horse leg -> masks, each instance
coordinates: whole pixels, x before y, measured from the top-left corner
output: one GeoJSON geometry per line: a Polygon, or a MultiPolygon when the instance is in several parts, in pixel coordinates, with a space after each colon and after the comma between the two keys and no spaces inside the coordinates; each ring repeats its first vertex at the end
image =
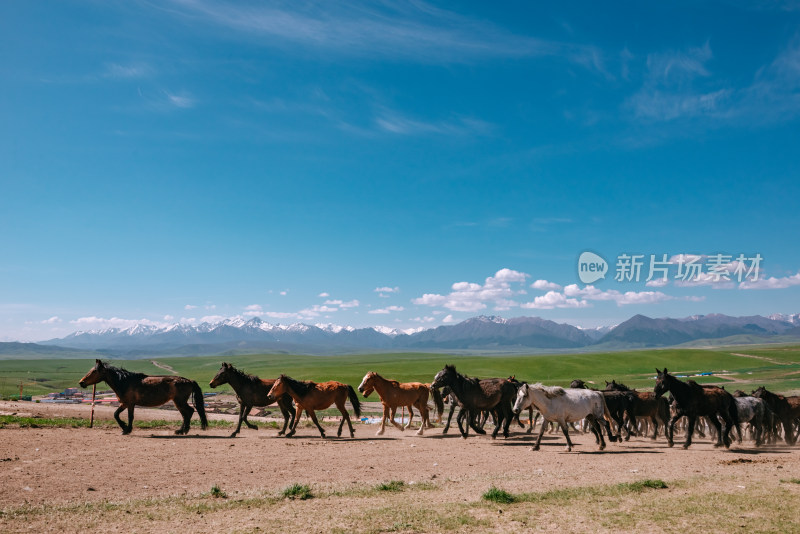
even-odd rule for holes
{"type": "Polygon", "coordinates": [[[605,426],[607,431],[609,434],[609,441],[613,442],[617,440],[617,436],[612,435],[609,422],[602,418],[598,418],[590,415],[586,418],[592,429],[596,433],[599,438],[599,450],[604,450],[606,446],[603,436],[601,425],[605,426]]]}
{"type": "Polygon", "coordinates": [[[385,425],[386,421],[390,416],[390,410],[389,406],[384,404],[383,406],[383,410],[379,429],[376,433],[377,436],[382,435],[385,431],[385,425]]]}
{"type": "Polygon", "coordinates": [[[254,406],[250,405],[248,406],[247,406],[244,412],[243,422],[247,425],[247,427],[254,430],[258,430],[258,426],[248,421],[248,417],[253,407],[254,406]]]}
{"type": "Polygon", "coordinates": [[[286,432],[287,426],[294,423],[294,412],[291,408],[291,403],[287,406],[283,399],[278,400],[278,405],[284,418],[284,423],[283,427],[281,431],[279,431],[278,436],[282,435],[286,432]],[[289,420],[291,416],[291,423],[289,420]]]}
{"type": "Polygon", "coordinates": [[[470,424],[472,423],[472,415],[470,411],[466,407],[462,407],[457,418],[457,423],[461,434],[463,439],[467,439],[470,424]],[[462,424],[465,417],[470,420],[466,426],[466,431],[462,424]]]}
{"type": "Polygon", "coordinates": [[[455,402],[451,402],[450,404],[450,408],[446,424],[443,430],[443,434],[447,433],[451,424],[451,421],[456,407],[456,403],[455,402]]]}
{"type": "MultiPolygon", "coordinates": [[[[320,433],[322,438],[326,438],[325,433],[318,420],[314,411],[306,408],[306,412],[310,417],[318,429],[320,433]]],[[[341,431],[341,426],[340,429],[341,431]]]]}
{"type": "Polygon", "coordinates": [[[691,416],[687,416],[688,421],[687,425],[686,434],[686,438],[683,447],[684,449],[688,449],[691,444],[695,428],[696,422],[697,417],[693,415],[691,416]]]}
{"type": "MultiPolygon", "coordinates": [[[[190,423],[191,417],[195,410],[184,400],[180,401],[177,399],[173,399],[174,403],[183,417],[183,425],[174,433],[179,435],[188,433],[190,428],[190,423]]],[[[130,409],[128,414],[131,415],[130,409]]]]}
{"type": "Polygon", "coordinates": [[[130,404],[128,407],[128,419],[127,432],[123,432],[126,433],[130,433],[132,430],[132,425],[134,417],[134,412],[135,404],[130,404]]]}
{"type": "MultiPolygon", "coordinates": [[[[533,413],[533,409],[532,406],[528,408],[529,412],[529,426],[526,432],[527,433],[532,433],[533,429],[534,429],[535,421],[533,413]]],[[[538,418],[538,413],[537,416],[538,418]]]]}
{"type": "Polygon", "coordinates": [[[540,430],[538,436],[534,445],[531,449],[535,451],[539,450],[540,444],[540,442],[545,431],[548,425],[548,424],[547,420],[543,418],[543,421],[540,427],[540,430]]]}
{"type": "Polygon", "coordinates": [[[569,436],[569,434],[566,423],[560,422],[559,423],[567,442],[567,446],[566,448],[567,452],[571,452],[573,445],[569,436]]]}
{"type": "Polygon", "coordinates": [[[288,433],[287,433],[285,437],[290,437],[294,435],[296,431],[296,427],[298,426],[303,409],[301,405],[296,404],[295,411],[295,416],[290,429],[288,433]]]}
{"type": "Polygon", "coordinates": [[[391,406],[391,411],[389,419],[389,422],[395,427],[401,431],[404,431],[404,427],[395,420],[396,416],[397,406],[391,406]]]}
{"type": "Polygon", "coordinates": [[[426,424],[429,424],[429,416],[427,406],[421,403],[417,407],[420,412],[420,416],[422,420],[420,427],[416,433],[416,435],[423,435],[426,424]]]}
{"type": "Polygon", "coordinates": [[[120,413],[124,410],[128,408],[126,404],[122,403],[114,413],[114,417],[122,430],[123,435],[131,433],[131,430],[123,422],[120,417],[120,413]]]}
{"type": "Polygon", "coordinates": [[[407,407],[409,411],[409,418],[408,423],[404,425],[403,430],[407,429],[411,426],[411,422],[413,418],[413,410],[411,405],[408,405],[407,407]]]}
{"type": "Polygon", "coordinates": [[[231,433],[229,437],[233,438],[239,433],[241,428],[242,422],[244,418],[245,407],[243,403],[240,403],[240,408],[238,422],[236,429],[231,433]]]}
{"type": "MultiPolygon", "coordinates": [[[[706,417],[706,421],[712,426],[716,433],[716,442],[713,447],[720,447],[724,445],[726,440],[723,434],[722,428],[719,420],[716,414],[706,417]]],[[[727,429],[729,429],[729,425],[726,424],[727,429]]]]}
{"type": "MultiPolygon", "coordinates": [[[[476,415],[470,410],[468,410],[469,416],[468,421],[468,425],[472,427],[475,432],[479,434],[485,435],[486,431],[483,429],[483,425],[479,424],[481,419],[483,418],[484,412],[478,411],[476,415]]],[[[486,415],[486,419],[483,419],[484,425],[487,418],[488,420],[488,412],[486,415]]]]}

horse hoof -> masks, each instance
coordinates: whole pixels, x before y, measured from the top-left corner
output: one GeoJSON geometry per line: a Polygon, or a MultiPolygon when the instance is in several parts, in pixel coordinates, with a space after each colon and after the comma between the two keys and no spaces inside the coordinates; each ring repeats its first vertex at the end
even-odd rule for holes
{"type": "Polygon", "coordinates": [[[234,433],[230,434],[229,438],[235,438],[237,434],[235,431],[234,433]]]}
{"type": "Polygon", "coordinates": [[[685,444],[681,447],[685,450],[687,450],[689,447],[689,445],[687,444],[685,444]]]}
{"type": "Polygon", "coordinates": [[[566,452],[571,452],[572,448],[568,446],[567,448],[566,446],[566,452]]]}
{"type": "Polygon", "coordinates": [[[423,430],[424,429],[420,428],[421,429],[416,432],[416,435],[420,435],[419,436],[423,435],[423,430]]]}
{"type": "Polygon", "coordinates": [[[121,431],[121,435],[129,435],[131,432],[131,430],[126,430],[128,429],[121,431]]]}
{"type": "Polygon", "coordinates": [[[533,451],[537,451],[539,450],[539,446],[534,446],[529,450],[533,451]]]}
{"type": "Polygon", "coordinates": [[[606,448],[605,445],[601,445],[599,448],[600,451],[602,451],[606,448]]]}

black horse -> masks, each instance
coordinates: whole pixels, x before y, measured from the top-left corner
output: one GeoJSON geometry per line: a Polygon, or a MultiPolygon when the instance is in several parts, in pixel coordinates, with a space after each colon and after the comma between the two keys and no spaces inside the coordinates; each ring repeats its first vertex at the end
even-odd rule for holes
{"type": "Polygon", "coordinates": [[[657,398],[669,391],[676,402],[676,408],[667,428],[669,446],[673,445],[673,433],[675,422],[684,415],[688,418],[688,424],[686,432],[686,440],[682,448],[686,449],[690,446],[695,427],[695,423],[698,416],[707,416],[707,420],[712,424],[717,432],[717,440],[716,447],[723,446],[729,448],[731,443],[730,434],[731,429],[739,423],[735,400],[728,392],[721,388],[712,386],[702,386],[693,381],[684,382],[669,374],[666,368],[662,371],[656,369],[657,377],[654,392],[657,398]],[[717,417],[721,417],[726,425],[723,430],[717,417]]]}
{"type": "Polygon", "coordinates": [[[791,445],[795,443],[797,438],[794,433],[794,423],[800,416],[800,397],[796,396],[785,397],[785,396],[773,393],[761,386],[752,393],[753,397],[763,399],[767,404],[778,420],[782,423],[784,430],[784,437],[786,444],[791,445]]]}
{"type": "MultiPolygon", "coordinates": [[[[635,401],[633,393],[628,391],[607,390],[605,391],[600,391],[603,395],[609,412],[612,418],[617,425],[618,429],[618,437],[620,440],[623,428],[626,433],[625,441],[629,440],[632,434],[627,423],[630,423],[635,429],[636,423],[633,408],[635,401]]],[[[578,379],[571,381],[570,388],[575,389],[589,389],[599,391],[594,388],[589,387],[583,380],[578,379]]],[[[614,441],[610,425],[605,425],[610,440],[614,441]]]]}
{"type": "Polygon", "coordinates": [[[114,412],[114,417],[123,431],[122,434],[129,434],[132,430],[132,424],[134,416],[134,407],[137,405],[149,407],[160,406],[172,400],[183,417],[183,425],[174,433],[179,434],[188,434],[192,414],[197,410],[203,431],[207,428],[208,424],[204,407],[204,399],[201,389],[195,381],[180,376],[152,376],[115,367],[105,363],[97,358],[95,366],[79,381],[80,387],[84,388],[90,385],[105,381],[117,395],[121,406],[114,412]],[[128,409],[128,425],[124,424],[119,415],[124,409],[128,409]],[[188,403],[189,398],[193,399],[195,410],[188,403]]]}
{"type": "Polygon", "coordinates": [[[237,427],[230,437],[234,437],[239,433],[243,421],[250,428],[256,430],[258,427],[247,420],[248,415],[254,406],[264,407],[277,402],[284,419],[283,429],[278,433],[279,436],[284,434],[288,425],[294,424],[294,415],[292,398],[287,393],[278,399],[274,399],[267,394],[277,379],[261,379],[257,376],[248,374],[236,368],[231,364],[223,362],[219,371],[210,382],[210,387],[215,388],[228,382],[234,390],[240,403],[239,418],[237,427]]]}
{"type": "Polygon", "coordinates": [[[462,425],[461,415],[457,420],[462,437],[467,438],[469,426],[479,433],[485,433],[475,425],[474,419],[483,410],[495,411],[497,417],[496,424],[492,436],[494,440],[502,425],[504,437],[508,437],[509,428],[512,418],[511,406],[517,390],[517,386],[507,379],[494,379],[480,380],[476,378],[469,378],[457,372],[454,366],[446,365],[435,377],[432,384],[432,388],[450,387],[452,391],[468,412],[467,419],[468,425],[465,429],[462,425]]]}

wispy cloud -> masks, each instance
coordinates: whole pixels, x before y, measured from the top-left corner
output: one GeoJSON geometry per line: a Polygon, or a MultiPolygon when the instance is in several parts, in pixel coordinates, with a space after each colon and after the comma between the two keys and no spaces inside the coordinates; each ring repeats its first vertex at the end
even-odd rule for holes
{"type": "Polygon", "coordinates": [[[154,69],[150,65],[143,63],[132,63],[128,64],[112,63],[105,64],[105,69],[103,73],[103,77],[113,79],[132,79],[143,78],[151,75],[154,73],[154,69]]]}
{"type": "Polygon", "coordinates": [[[484,121],[472,118],[456,118],[451,120],[429,121],[411,118],[404,116],[397,112],[384,109],[376,116],[375,123],[378,128],[386,132],[402,135],[442,135],[455,136],[484,135],[489,133],[492,129],[492,125],[484,121]]]}
{"type": "Polygon", "coordinates": [[[571,63],[605,74],[603,52],[596,47],[519,35],[483,20],[467,17],[420,1],[370,4],[339,2],[327,2],[251,4],[206,0],[174,0],[170,12],[228,30],[227,37],[255,39],[259,44],[284,48],[301,46],[323,52],[379,59],[409,60],[426,63],[461,62],[502,57],[561,57],[571,63]]]}
{"type": "Polygon", "coordinates": [[[389,314],[393,312],[399,312],[404,311],[405,308],[401,306],[387,306],[389,307],[371,310],[367,313],[372,314],[389,314]]]}
{"type": "Polygon", "coordinates": [[[800,285],[800,271],[794,275],[783,277],[771,277],[753,281],[744,281],[739,284],[739,289],[783,289],[795,286],[800,285]]]}

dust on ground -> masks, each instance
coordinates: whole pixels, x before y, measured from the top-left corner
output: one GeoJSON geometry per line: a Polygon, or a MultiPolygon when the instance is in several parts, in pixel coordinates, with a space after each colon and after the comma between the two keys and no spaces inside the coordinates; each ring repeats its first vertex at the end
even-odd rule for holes
{"type": "MultiPolygon", "coordinates": [[[[464,441],[454,428],[444,436],[440,427],[426,431],[424,436],[388,427],[384,436],[374,436],[378,426],[356,423],[356,437],[321,439],[315,428],[301,427],[294,438],[278,437],[275,429],[243,429],[237,438],[229,439],[229,427],[203,431],[193,427],[188,436],[175,436],[171,429],[153,431],[135,428],[131,435],[123,436],[117,428],[0,428],[0,505],[5,511],[29,507],[124,502],[206,494],[216,485],[232,498],[276,494],[293,483],[309,485],[313,491],[345,494],[392,480],[436,486],[436,507],[479,501],[481,494],[494,484],[510,492],[534,492],[660,479],[667,481],[716,480],[723,491],[742,492],[751,486],[778,485],[783,479],[800,480],[800,448],[781,446],[755,448],[750,441],[727,450],[714,448],[709,439],[696,440],[689,450],[668,447],[664,439],[635,438],[620,444],[609,444],[605,452],[599,452],[591,434],[572,434],[577,448],[567,454],[563,434],[545,435],[540,451],[532,451],[533,435],[515,431],[508,439],[472,435],[464,441]]],[[[53,417],[88,417],[88,406],[48,405],[25,402],[1,402],[0,414],[53,417]]],[[[175,419],[178,428],[179,414],[167,411],[136,408],[136,419],[175,419]]],[[[425,501],[432,498],[428,492],[416,492],[391,502],[425,501]]],[[[110,419],[114,408],[99,406],[94,417],[110,419]]],[[[327,531],[310,516],[305,524],[310,531],[327,531]]],[[[359,506],[358,500],[339,498],[336,506],[359,506]]],[[[19,524],[9,523],[1,530],[23,530],[19,524]]],[[[308,505],[327,512],[325,503],[321,501],[308,505]]],[[[160,527],[143,525],[136,530],[157,531],[160,527]]],[[[335,436],[335,428],[327,427],[328,436],[335,436]]],[[[214,418],[234,418],[229,415],[210,415],[214,418]]],[[[240,529],[254,526],[235,523],[240,529]]]]}

